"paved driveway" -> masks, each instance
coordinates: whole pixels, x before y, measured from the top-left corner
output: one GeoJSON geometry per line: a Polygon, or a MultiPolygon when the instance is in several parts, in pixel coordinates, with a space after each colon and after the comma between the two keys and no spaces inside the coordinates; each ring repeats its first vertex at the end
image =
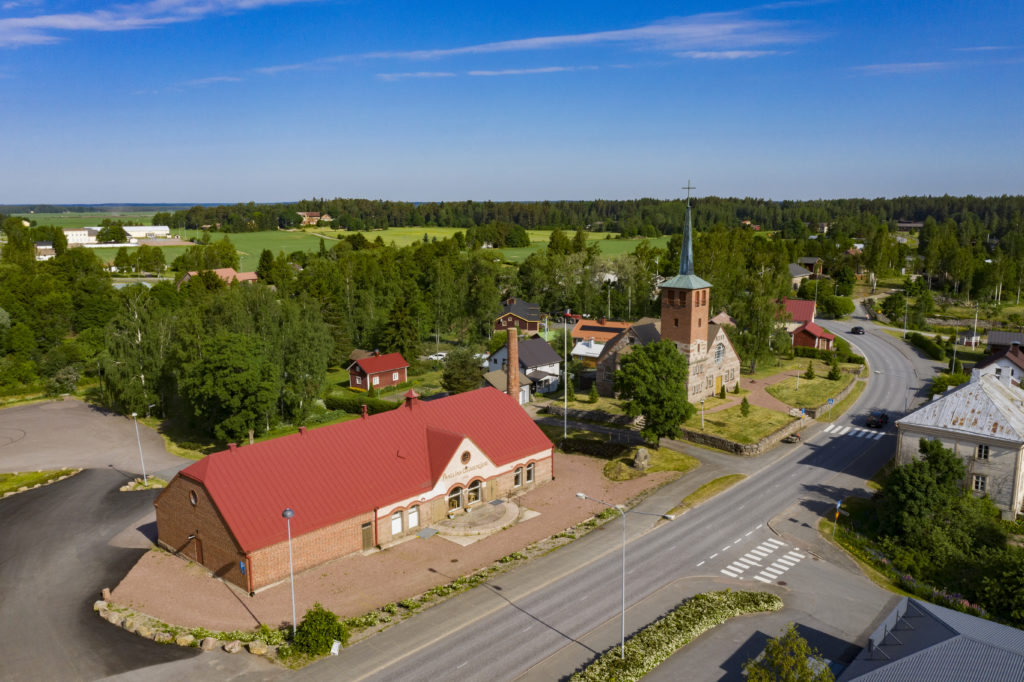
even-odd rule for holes
{"type": "MultiPolygon", "coordinates": [[[[73,398],[8,408],[0,411],[0,471],[6,472],[65,468],[113,468],[131,474],[141,473],[138,443],[133,420],[86,404],[73,398]]],[[[171,475],[190,462],[166,453],[161,436],[141,424],[139,431],[147,473],[162,471],[171,475]]]]}

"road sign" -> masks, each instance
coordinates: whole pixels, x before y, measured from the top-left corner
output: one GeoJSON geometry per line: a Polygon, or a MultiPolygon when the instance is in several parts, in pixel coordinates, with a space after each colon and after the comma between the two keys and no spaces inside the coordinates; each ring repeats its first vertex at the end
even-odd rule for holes
{"type": "Polygon", "coordinates": [[[833,398],[829,398],[828,400],[828,404],[831,405],[834,403],[834,399],[833,398]]]}

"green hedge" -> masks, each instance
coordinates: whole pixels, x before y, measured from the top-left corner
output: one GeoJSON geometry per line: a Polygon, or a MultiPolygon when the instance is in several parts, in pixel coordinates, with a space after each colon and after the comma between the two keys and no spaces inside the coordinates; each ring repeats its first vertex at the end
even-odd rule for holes
{"type": "Polygon", "coordinates": [[[362,405],[366,404],[369,414],[375,414],[392,410],[398,407],[402,403],[377,399],[368,395],[362,396],[339,394],[332,394],[325,398],[325,405],[328,410],[339,410],[354,414],[360,414],[362,405]]]}
{"type": "Polygon", "coordinates": [[[916,332],[913,332],[907,335],[907,339],[915,346],[925,352],[931,359],[939,361],[944,360],[946,356],[943,348],[932,339],[916,332]]]}
{"type": "MultiPolygon", "coordinates": [[[[799,346],[796,346],[792,349],[795,356],[799,357],[814,358],[827,362],[831,362],[834,354],[833,351],[799,346]]],[[[865,364],[865,358],[851,352],[844,354],[840,350],[838,357],[839,362],[863,365],[865,364]]]]}
{"type": "Polygon", "coordinates": [[[609,680],[624,682],[639,680],[682,647],[703,633],[733,617],[750,613],[781,610],[783,603],[779,597],[765,592],[736,592],[724,591],[699,594],[684,602],[666,616],[640,631],[626,642],[624,659],[620,658],[620,646],[612,647],[584,669],[577,672],[569,679],[573,682],[605,682],[609,680]]]}

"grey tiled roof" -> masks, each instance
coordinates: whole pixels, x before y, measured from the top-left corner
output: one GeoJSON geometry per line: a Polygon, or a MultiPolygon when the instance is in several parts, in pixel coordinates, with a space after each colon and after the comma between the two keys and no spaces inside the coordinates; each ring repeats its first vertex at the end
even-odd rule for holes
{"type": "Polygon", "coordinates": [[[561,363],[561,358],[551,347],[546,341],[541,338],[536,337],[524,340],[519,343],[519,358],[520,366],[529,369],[545,365],[561,363]]]}
{"type": "Polygon", "coordinates": [[[791,278],[808,276],[812,274],[809,270],[799,265],[794,263],[788,264],[789,274],[791,278]]]}
{"type": "Polygon", "coordinates": [[[1007,386],[991,375],[984,375],[977,381],[964,384],[942,397],[932,401],[896,422],[900,428],[918,426],[942,429],[952,432],[1019,442],[1024,442],[1024,393],[1019,389],[1007,386]]]}

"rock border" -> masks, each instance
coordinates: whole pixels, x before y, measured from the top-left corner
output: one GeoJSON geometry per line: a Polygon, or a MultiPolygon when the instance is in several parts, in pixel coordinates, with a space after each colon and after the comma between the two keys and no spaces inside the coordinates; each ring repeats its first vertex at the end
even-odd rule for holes
{"type": "MultiPolygon", "coordinates": [[[[0,496],[1,500],[17,494],[49,485],[64,480],[80,473],[84,469],[78,468],[69,468],[70,473],[49,480],[43,483],[38,483],[32,486],[23,486],[14,491],[9,491],[0,496]]],[[[23,472],[10,472],[16,475],[23,472]]],[[[37,473],[42,473],[42,470],[37,470],[37,473]]]]}

